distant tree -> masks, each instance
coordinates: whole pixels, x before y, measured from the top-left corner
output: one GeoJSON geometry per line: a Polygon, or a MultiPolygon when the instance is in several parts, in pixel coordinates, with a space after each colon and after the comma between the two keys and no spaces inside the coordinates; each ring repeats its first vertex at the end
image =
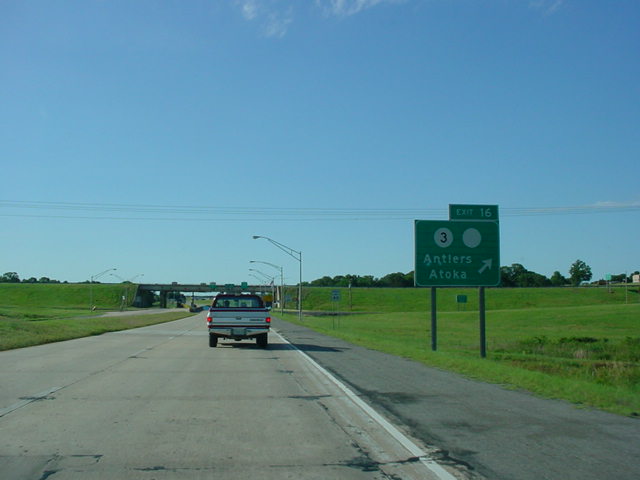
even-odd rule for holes
{"type": "Polygon", "coordinates": [[[349,283],[349,279],[346,276],[342,275],[338,275],[333,278],[333,286],[342,287],[347,287],[349,283]]]}
{"type": "Polygon", "coordinates": [[[413,282],[409,283],[409,282],[405,274],[400,272],[395,272],[397,273],[392,273],[385,276],[380,279],[382,286],[389,287],[396,287],[394,288],[413,286],[413,282]]]}
{"type": "Polygon", "coordinates": [[[552,276],[551,275],[550,281],[553,286],[563,286],[568,284],[567,280],[559,271],[555,271],[552,276]]]}
{"type": "Polygon", "coordinates": [[[532,271],[527,270],[523,265],[517,263],[510,266],[503,266],[500,271],[501,275],[501,285],[504,287],[545,287],[551,285],[551,281],[545,276],[532,271]]]}
{"type": "Polygon", "coordinates": [[[522,264],[515,263],[510,266],[505,266],[501,267],[501,285],[504,287],[515,287],[519,286],[519,278],[528,272],[522,264]]]}
{"type": "Polygon", "coordinates": [[[405,274],[405,282],[406,286],[414,286],[414,271],[412,271],[405,274]]]}
{"type": "Polygon", "coordinates": [[[38,281],[38,283],[51,283],[51,279],[48,277],[41,277],[38,281]]]}
{"type": "Polygon", "coordinates": [[[584,281],[588,281],[592,278],[592,274],[591,269],[584,261],[577,259],[571,266],[569,272],[570,277],[572,285],[577,286],[584,281]]]}
{"type": "Polygon", "coordinates": [[[503,287],[515,287],[515,281],[511,273],[511,271],[510,267],[505,266],[501,266],[503,267],[500,267],[500,274],[501,278],[500,285],[503,287]]]}
{"type": "Polygon", "coordinates": [[[331,277],[327,276],[324,276],[320,278],[312,281],[311,280],[310,285],[313,286],[324,287],[331,286],[333,281],[332,281],[331,277]]]}
{"type": "Polygon", "coordinates": [[[376,279],[371,275],[367,275],[363,276],[359,276],[357,282],[357,286],[356,284],[352,284],[352,286],[365,287],[373,287],[375,284],[376,279]]]}
{"type": "Polygon", "coordinates": [[[348,287],[351,286],[351,287],[358,286],[360,277],[356,275],[345,275],[344,282],[344,284],[340,286],[348,287]]]}
{"type": "Polygon", "coordinates": [[[389,274],[382,278],[376,278],[371,275],[362,276],[353,274],[337,275],[333,277],[324,276],[307,283],[307,285],[315,287],[340,287],[345,288],[350,286],[355,288],[358,287],[364,288],[379,287],[414,287],[414,271],[405,274],[400,272],[389,274]]]}
{"type": "Polygon", "coordinates": [[[28,279],[23,279],[22,282],[25,283],[37,283],[37,279],[35,277],[31,277],[28,279]]]}
{"type": "Polygon", "coordinates": [[[7,283],[19,283],[20,281],[19,275],[15,272],[6,272],[6,273],[1,276],[3,277],[0,277],[0,282],[7,283]]]}
{"type": "Polygon", "coordinates": [[[517,282],[519,287],[547,287],[551,285],[550,280],[545,276],[531,271],[527,271],[518,277],[517,282]]]}

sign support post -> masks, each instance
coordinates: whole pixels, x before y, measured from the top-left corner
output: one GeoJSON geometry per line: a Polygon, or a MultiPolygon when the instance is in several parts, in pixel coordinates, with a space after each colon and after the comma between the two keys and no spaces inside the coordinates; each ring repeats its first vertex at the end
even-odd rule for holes
{"type": "Polygon", "coordinates": [[[431,290],[431,345],[432,351],[437,351],[437,319],[436,296],[436,287],[432,287],[431,290]]]}
{"type": "Polygon", "coordinates": [[[486,358],[486,320],[485,297],[485,287],[481,286],[479,289],[479,296],[480,336],[480,350],[481,358],[486,358]]]}

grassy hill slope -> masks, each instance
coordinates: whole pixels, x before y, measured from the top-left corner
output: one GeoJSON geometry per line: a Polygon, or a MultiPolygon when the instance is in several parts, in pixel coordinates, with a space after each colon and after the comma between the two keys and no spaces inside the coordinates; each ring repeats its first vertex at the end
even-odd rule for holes
{"type": "MultiPolygon", "coordinates": [[[[423,312],[430,309],[430,288],[351,288],[351,302],[348,288],[313,287],[304,289],[303,298],[303,310],[333,311],[337,308],[344,312],[423,312]],[[341,299],[337,304],[331,301],[332,290],[339,290],[341,299]]],[[[609,289],[605,287],[595,288],[486,288],[486,310],[505,310],[554,307],[567,307],[591,305],[609,305],[639,302],[638,286],[630,286],[628,291],[621,287],[609,289]]],[[[478,288],[438,288],[437,293],[437,303],[438,311],[455,311],[464,308],[468,311],[478,310],[478,288]],[[466,295],[468,301],[465,307],[456,303],[457,295],[466,295]]],[[[292,301],[288,308],[294,308],[292,301]]]]}
{"type": "Polygon", "coordinates": [[[55,307],[69,309],[84,309],[89,310],[92,296],[94,305],[99,309],[116,309],[120,307],[122,296],[126,294],[131,304],[137,285],[130,284],[49,284],[0,283],[0,308],[7,306],[33,309],[55,307]]]}

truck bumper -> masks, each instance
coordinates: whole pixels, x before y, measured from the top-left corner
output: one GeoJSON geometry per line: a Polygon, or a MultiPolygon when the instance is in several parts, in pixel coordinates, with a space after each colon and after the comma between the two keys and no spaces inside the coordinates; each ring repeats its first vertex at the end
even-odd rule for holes
{"type": "Polygon", "coordinates": [[[209,326],[209,333],[223,338],[232,338],[236,340],[251,338],[259,335],[269,333],[269,327],[258,327],[254,326],[248,327],[227,327],[209,326]]]}

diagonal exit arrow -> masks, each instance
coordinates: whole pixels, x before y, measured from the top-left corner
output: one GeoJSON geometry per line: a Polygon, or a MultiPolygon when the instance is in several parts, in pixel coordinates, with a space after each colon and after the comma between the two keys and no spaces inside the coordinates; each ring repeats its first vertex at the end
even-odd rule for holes
{"type": "Polygon", "coordinates": [[[478,271],[479,274],[481,274],[487,269],[491,269],[492,265],[492,259],[482,260],[483,265],[482,266],[478,271]]]}

